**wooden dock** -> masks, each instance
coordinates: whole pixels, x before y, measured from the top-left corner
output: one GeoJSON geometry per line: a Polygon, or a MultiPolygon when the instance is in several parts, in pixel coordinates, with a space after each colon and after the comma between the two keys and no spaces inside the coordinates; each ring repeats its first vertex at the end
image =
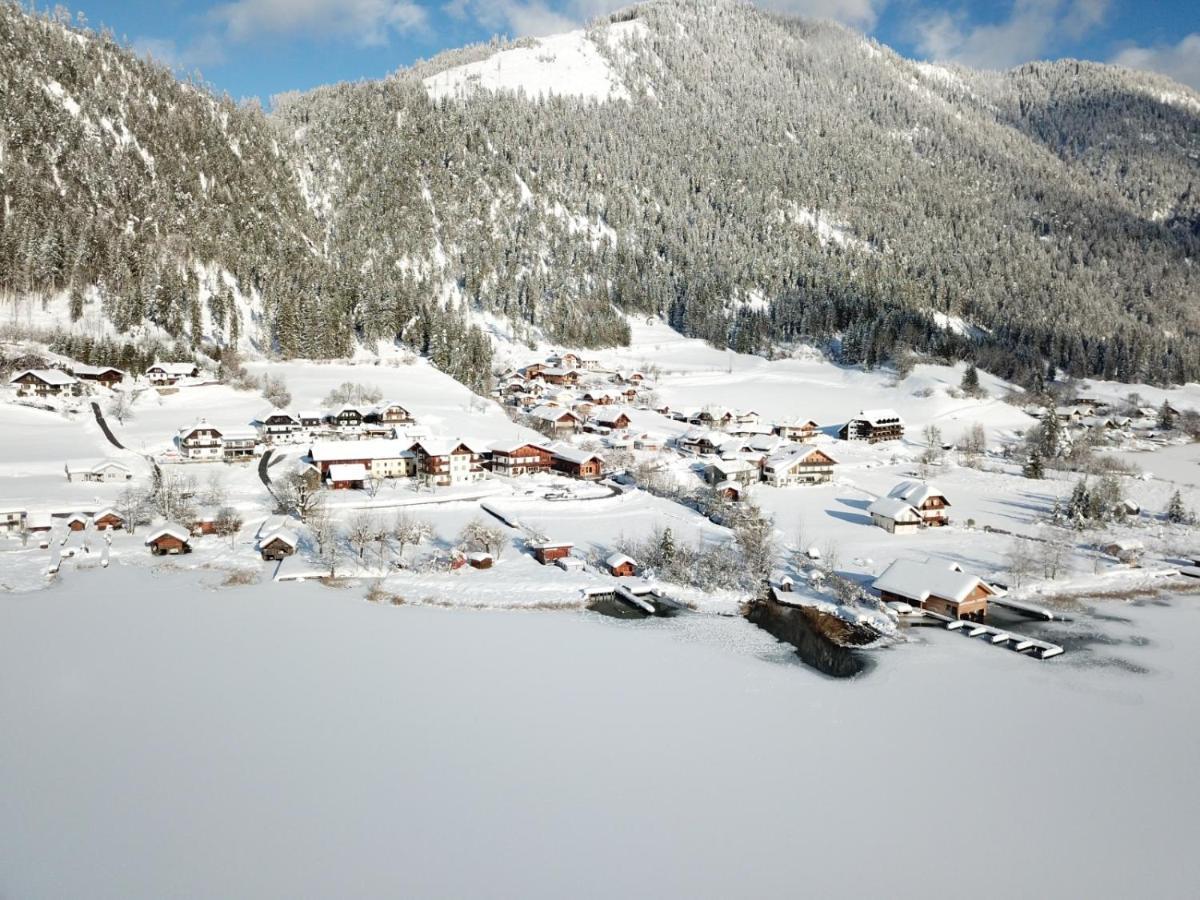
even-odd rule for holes
{"type": "Polygon", "coordinates": [[[1022,601],[1015,600],[1003,595],[989,597],[988,604],[1008,609],[1026,617],[1043,621],[1055,621],[1066,622],[1071,620],[1060,613],[1022,601]]]}
{"type": "Polygon", "coordinates": [[[1062,646],[1038,639],[1022,635],[997,627],[964,620],[949,620],[946,626],[947,630],[985,641],[991,645],[998,646],[1041,660],[1049,659],[1062,654],[1065,650],[1062,646]]]}

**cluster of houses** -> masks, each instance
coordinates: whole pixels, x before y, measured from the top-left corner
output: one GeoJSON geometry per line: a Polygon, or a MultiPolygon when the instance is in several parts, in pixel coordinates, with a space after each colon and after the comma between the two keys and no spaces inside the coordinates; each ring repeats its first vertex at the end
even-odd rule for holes
{"type": "MultiPolygon", "coordinates": [[[[131,376],[126,371],[112,366],[95,366],[78,363],[70,363],[60,368],[27,369],[18,372],[9,378],[9,384],[20,398],[77,397],[82,395],[90,385],[113,389],[131,376]]],[[[175,385],[183,379],[199,377],[200,369],[193,363],[155,363],[144,370],[143,377],[154,387],[175,385]]]]}

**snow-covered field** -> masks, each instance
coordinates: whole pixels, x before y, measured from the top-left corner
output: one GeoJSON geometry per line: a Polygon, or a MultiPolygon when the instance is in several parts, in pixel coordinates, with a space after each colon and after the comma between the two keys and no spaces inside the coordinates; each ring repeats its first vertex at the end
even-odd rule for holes
{"type": "Polygon", "coordinates": [[[216,589],[209,578],[116,571],[61,582],[43,593],[6,596],[0,606],[0,894],[24,898],[293,897],[834,896],[1010,897],[1015,892],[1098,898],[1193,897],[1200,866],[1191,848],[1200,825],[1200,782],[1191,775],[1199,733],[1193,691],[1199,672],[1200,609],[1193,598],[1110,610],[1101,651],[1040,664],[939,631],[885,653],[876,672],[851,682],[829,680],[792,663],[786,650],[742,620],[696,617],[627,624],[584,614],[501,613],[376,606],[315,584],[216,589]]]}
{"type": "MultiPolygon", "coordinates": [[[[155,559],[138,535],[55,532],[48,548],[0,536],[0,897],[741,895],[1010,896],[1016,889],[1087,897],[1190,896],[1200,870],[1189,848],[1200,823],[1200,787],[1187,774],[1200,734],[1191,691],[1199,673],[1200,603],[1175,570],[1191,556],[1193,532],[1160,519],[1176,487],[1190,508],[1200,508],[1199,445],[1143,440],[1119,452],[1148,475],[1121,478],[1121,493],[1145,512],[1098,533],[1064,532],[1070,545],[1058,579],[1011,572],[1014,545],[1041,546],[1048,509],[1072,490],[1073,474],[1029,480],[997,452],[1036,421],[1002,397],[1012,388],[984,374],[985,398],[960,396],[961,367],[919,365],[908,378],[838,367],[813,355],[771,361],[715,350],[655,323],[635,322],[631,347],[594,353],[604,369],[648,371],[656,397],[674,408],[722,404],[775,420],[816,420],[823,428],[814,443],[839,461],[830,485],[750,490],[774,522],[782,556],[814,546],[843,574],[867,582],[896,559],[936,557],[1069,611],[1075,622],[1012,625],[1068,647],[1065,655],[1043,663],[936,629],[905,629],[909,640],[874,653],[872,670],[848,683],[824,679],[735,613],[740,594],[665,586],[698,610],[671,620],[615,621],[582,610],[585,589],[615,584],[594,565],[573,573],[536,563],[525,546],[531,534],[574,542],[576,555],[592,561],[668,526],[680,545],[727,542],[729,530],[666,497],[546,475],[423,490],[403,481],[329,498],[340,522],[364,512],[385,523],[402,511],[428,522],[433,535],[391,567],[370,550],[340,560],[336,587],[272,577],[323,573],[311,546],[279,567],[254,553],[258,528],[273,506],[255,463],[163,463],[226,497],[246,521],[238,535],[196,537],[190,556],[155,559]],[[926,474],[950,499],[953,525],[895,536],[871,525],[866,506],[921,470],[922,428],[933,423],[953,442],[979,422],[991,448],[978,467],[961,466],[954,451],[926,474]],[[875,447],[835,440],[835,427],[860,408],[893,407],[908,421],[907,440],[875,447]],[[459,534],[475,519],[506,527],[493,569],[448,566],[459,534]],[[1093,546],[1108,538],[1137,538],[1146,546],[1142,569],[1125,567],[1093,546]]],[[[67,482],[66,463],[116,458],[145,486],[153,459],[169,459],[175,432],[202,417],[221,428],[243,428],[269,406],[259,393],[209,383],[140,394],[126,422],[109,421],[127,451],[109,445],[86,404],[70,415],[0,402],[0,506],[61,513],[113,504],[126,484],[67,482]]],[[[421,433],[480,444],[542,438],[428,365],[393,353],[336,364],[251,362],[250,371],[283,378],[295,409],[315,408],[341,382],[365,383],[410,410],[421,433]]],[[[1088,392],[1118,401],[1135,389],[1151,404],[1200,405],[1200,389],[1089,384],[1088,392]]],[[[681,484],[694,484],[705,460],[669,449],[642,452],[681,484]]],[[[675,437],[690,427],[646,408],[629,408],[633,431],[675,437]]],[[[273,448],[273,477],[298,463],[303,446],[273,448]]],[[[513,366],[543,357],[509,347],[513,366]]]]}

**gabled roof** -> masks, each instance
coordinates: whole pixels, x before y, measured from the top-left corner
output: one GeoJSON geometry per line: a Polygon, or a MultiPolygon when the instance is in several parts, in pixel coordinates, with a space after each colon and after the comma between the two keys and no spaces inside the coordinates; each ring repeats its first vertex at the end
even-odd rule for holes
{"type": "Polygon", "coordinates": [[[478,452],[474,447],[459,438],[452,439],[424,439],[414,442],[410,447],[414,449],[418,448],[430,457],[448,456],[456,452],[461,448],[473,454],[478,452]]]}
{"type": "Polygon", "coordinates": [[[910,504],[901,499],[892,497],[884,497],[876,500],[866,509],[868,513],[901,522],[911,522],[916,523],[921,521],[920,513],[910,504]]]}
{"type": "Polygon", "coordinates": [[[580,449],[567,444],[557,443],[549,448],[553,457],[577,464],[583,464],[593,460],[604,462],[603,457],[596,453],[580,449]]]}
{"type": "Polygon", "coordinates": [[[299,536],[295,531],[285,528],[281,528],[270,533],[264,536],[259,540],[258,547],[260,550],[264,548],[277,540],[282,542],[294,549],[298,548],[299,536]]]}
{"type": "Polygon", "coordinates": [[[799,463],[803,463],[810,457],[816,454],[821,454],[829,458],[831,462],[836,464],[836,460],[818,447],[802,447],[781,452],[771,456],[766,461],[766,465],[775,470],[787,469],[799,463]]]}
{"type": "Polygon", "coordinates": [[[941,490],[930,484],[918,481],[905,481],[895,486],[889,493],[889,497],[900,499],[919,509],[930,498],[938,497],[942,498],[947,506],[951,505],[941,490]]]}
{"type": "Polygon", "coordinates": [[[149,533],[145,539],[145,544],[150,544],[164,537],[173,537],[183,542],[187,542],[191,536],[189,531],[182,526],[174,523],[166,523],[155,530],[149,533]]]}
{"type": "Polygon", "coordinates": [[[329,479],[334,482],[355,481],[365,481],[369,476],[365,466],[361,463],[343,463],[330,465],[328,471],[329,479]]]}
{"type": "Polygon", "coordinates": [[[107,506],[93,512],[93,521],[102,519],[111,516],[123,521],[124,517],[119,514],[115,509],[107,506]]]}
{"type": "Polygon", "coordinates": [[[942,560],[928,560],[921,562],[910,560],[897,560],[872,584],[876,590],[893,594],[921,603],[925,602],[932,596],[955,602],[962,602],[979,586],[984,586],[991,593],[995,592],[979,578],[963,573],[959,566],[942,560]]]}
{"type": "Polygon", "coordinates": [[[180,376],[187,376],[198,369],[194,363],[181,362],[183,363],[174,362],[168,363],[157,362],[147,368],[147,372],[157,369],[161,370],[165,373],[180,376]]]}
{"type": "Polygon", "coordinates": [[[726,474],[737,473],[756,470],[757,466],[750,460],[739,458],[724,460],[726,459],[717,460],[709,464],[709,467],[714,470],[726,474]]]}
{"type": "Polygon", "coordinates": [[[56,369],[31,369],[20,371],[10,378],[9,383],[12,384],[27,375],[31,376],[50,386],[69,386],[77,383],[77,379],[67,372],[56,369]]]}
{"type": "Polygon", "coordinates": [[[614,553],[606,558],[605,563],[609,568],[616,568],[625,564],[636,565],[636,561],[627,555],[622,553],[614,553]]]}
{"type": "Polygon", "coordinates": [[[357,441],[314,441],[310,446],[310,457],[315,463],[370,459],[395,459],[410,455],[411,442],[398,439],[379,438],[357,441]]]}
{"type": "Polygon", "coordinates": [[[502,442],[493,443],[488,448],[492,453],[511,454],[526,447],[533,447],[548,452],[548,448],[543,447],[542,445],[532,441],[521,441],[502,442]]]}
{"type": "Polygon", "coordinates": [[[570,417],[578,422],[579,416],[568,409],[563,407],[546,404],[535,408],[528,413],[531,417],[540,419],[550,422],[556,422],[565,417],[570,417]]]}
{"type": "Polygon", "coordinates": [[[191,426],[180,429],[178,435],[181,439],[185,439],[198,430],[212,430],[219,438],[223,433],[220,429],[203,419],[201,419],[191,426]]]}
{"type": "Polygon", "coordinates": [[[112,372],[117,374],[122,378],[126,377],[126,373],[121,369],[111,366],[95,366],[84,364],[74,364],[72,367],[73,374],[78,377],[89,376],[97,377],[106,373],[112,372]]]}
{"type": "Polygon", "coordinates": [[[851,421],[867,421],[873,426],[879,425],[885,422],[890,422],[894,421],[904,424],[904,420],[892,409],[880,408],[882,409],[863,410],[853,417],[851,421]]]}

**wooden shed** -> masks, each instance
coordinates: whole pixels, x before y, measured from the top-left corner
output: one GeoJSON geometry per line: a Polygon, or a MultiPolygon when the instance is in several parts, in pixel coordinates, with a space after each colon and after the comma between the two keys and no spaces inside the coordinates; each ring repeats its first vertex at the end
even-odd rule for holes
{"type": "Polygon", "coordinates": [[[479,569],[490,569],[494,563],[494,557],[489,553],[480,551],[476,552],[468,553],[466,558],[468,563],[472,568],[479,569]]]}
{"type": "Polygon", "coordinates": [[[168,524],[159,528],[148,535],[145,542],[154,555],[173,555],[190,553],[191,549],[189,541],[190,535],[187,529],[179,525],[173,524],[168,524]]]}
{"type": "Polygon", "coordinates": [[[546,565],[569,556],[573,548],[573,543],[569,542],[541,541],[529,545],[539,563],[546,565]]]}
{"type": "Polygon", "coordinates": [[[637,574],[637,563],[630,557],[621,553],[614,553],[605,560],[605,565],[611,575],[618,577],[629,577],[637,574]]]}

